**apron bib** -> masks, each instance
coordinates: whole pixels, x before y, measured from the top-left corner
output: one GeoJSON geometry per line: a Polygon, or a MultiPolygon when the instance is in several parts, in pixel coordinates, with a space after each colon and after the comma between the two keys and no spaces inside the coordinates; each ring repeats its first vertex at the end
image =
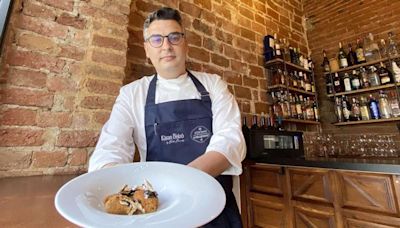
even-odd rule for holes
{"type": "MultiPolygon", "coordinates": [[[[212,118],[211,101],[209,94],[199,80],[188,71],[188,75],[191,79],[201,95],[201,99],[194,99],[173,101],[155,104],[155,94],[156,88],[157,74],[150,83],[145,108],[145,125],[147,148],[147,161],[161,161],[172,162],[186,165],[200,156],[204,154],[212,136],[212,118]]],[[[227,198],[226,205],[222,213],[215,219],[204,226],[208,228],[231,227],[242,227],[240,216],[234,196],[232,192],[232,176],[221,175],[216,178],[224,189],[227,198]]]]}

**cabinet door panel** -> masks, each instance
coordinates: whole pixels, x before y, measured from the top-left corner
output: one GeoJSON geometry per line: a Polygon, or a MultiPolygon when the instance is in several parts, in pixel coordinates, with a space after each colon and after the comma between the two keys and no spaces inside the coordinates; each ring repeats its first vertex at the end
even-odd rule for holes
{"type": "Polygon", "coordinates": [[[332,204],[333,202],[331,183],[330,178],[330,174],[327,170],[313,169],[308,169],[288,168],[288,173],[290,181],[290,186],[292,197],[297,200],[309,200],[332,204]]]}
{"type": "Polygon", "coordinates": [[[365,212],[354,210],[345,209],[343,211],[342,210],[344,226],[347,227],[380,227],[384,228],[391,227],[400,227],[400,218],[391,216],[384,215],[376,213],[365,212]]]}
{"type": "Polygon", "coordinates": [[[282,176],[283,168],[276,166],[264,166],[266,167],[260,166],[255,165],[250,167],[250,190],[255,191],[275,194],[279,195],[283,195],[283,180],[282,176]]]}
{"type": "Polygon", "coordinates": [[[390,226],[379,224],[376,223],[359,220],[346,218],[344,220],[346,228],[395,228],[395,226],[390,226]]]}
{"type": "Polygon", "coordinates": [[[295,201],[293,202],[294,224],[295,228],[336,228],[335,215],[334,209],[332,207],[313,204],[309,204],[301,202],[295,201]]]}
{"type": "Polygon", "coordinates": [[[395,195],[394,186],[392,175],[386,174],[372,174],[352,172],[338,172],[339,190],[341,198],[340,202],[341,202],[343,208],[353,208],[358,210],[373,211],[391,214],[398,214],[398,201],[395,195]]]}
{"type": "Polygon", "coordinates": [[[250,227],[272,227],[281,228],[286,227],[286,221],[287,219],[284,201],[281,197],[262,194],[254,193],[250,193],[250,227]]]}

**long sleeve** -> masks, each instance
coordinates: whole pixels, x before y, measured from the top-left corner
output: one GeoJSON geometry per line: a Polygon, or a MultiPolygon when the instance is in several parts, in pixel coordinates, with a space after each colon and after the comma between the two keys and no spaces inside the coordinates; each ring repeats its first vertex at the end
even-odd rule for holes
{"type": "Polygon", "coordinates": [[[132,162],[135,150],[133,136],[133,132],[135,127],[132,115],[132,108],[129,104],[129,97],[127,93],[126,88],[122,87],[114,105],[109,119],[103,127],[101,133],[99,140],[89,162],[89,172],[100,169],[105,165],[109,163],[125,163],[132,162]]]}
{"type": "Polygon", "coordinates": [[[225,82],[218,76],[211,91],[213,119],[213,135],[208,146],[206,151],[216,151],[222,153],[227,158],[231,165],[231,167],[221,174],[228,175],[239,175],[242,171],[242,167],[241,163],[245,156],[246,148],[244,138],[241,129],[241,117],[238,105],[233,95],[229,91],[225,82]]]}

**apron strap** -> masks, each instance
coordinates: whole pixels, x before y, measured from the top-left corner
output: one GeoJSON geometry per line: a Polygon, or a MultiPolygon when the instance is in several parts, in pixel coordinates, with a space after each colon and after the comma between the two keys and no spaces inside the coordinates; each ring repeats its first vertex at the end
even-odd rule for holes
{"type": "MultiPolygon", "coordinates": [[[[196,87],[197,91],[200,93],[201,99],[204,102],[211,102],[211,100],[208,92],[198,79],[189,71],[187,69],[188,75],[191,79],[196,87]]],[[[155,104],[155,100],[156,84],[158,75],[156,73],[154,77],[150,82],[147,96],[146,101],[146,105],[148,105],[155,104]]]]}

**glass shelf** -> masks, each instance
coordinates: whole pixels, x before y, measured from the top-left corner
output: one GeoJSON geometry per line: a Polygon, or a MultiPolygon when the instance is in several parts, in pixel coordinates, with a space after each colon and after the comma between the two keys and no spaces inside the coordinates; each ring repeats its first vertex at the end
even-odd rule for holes
{"type": "Polygon", "coordinates": [[[393,117],[395,118],[382,119],[364,120],[359,121],[355,121],[343,122],[333,123],[333,125],[340,126],[348,125],[365,124],[380,123],[385,122],[389,122],[400,121],[400,117],[393,117]]]}
{"type": "Polygon", "coordinates": [[[310,124],[320,125],[320,122],[316,121],[309,120],[295,119],[289,118],[287,119],[283,119],[283,123],[287,122],[294,123],[310,124]]]}

